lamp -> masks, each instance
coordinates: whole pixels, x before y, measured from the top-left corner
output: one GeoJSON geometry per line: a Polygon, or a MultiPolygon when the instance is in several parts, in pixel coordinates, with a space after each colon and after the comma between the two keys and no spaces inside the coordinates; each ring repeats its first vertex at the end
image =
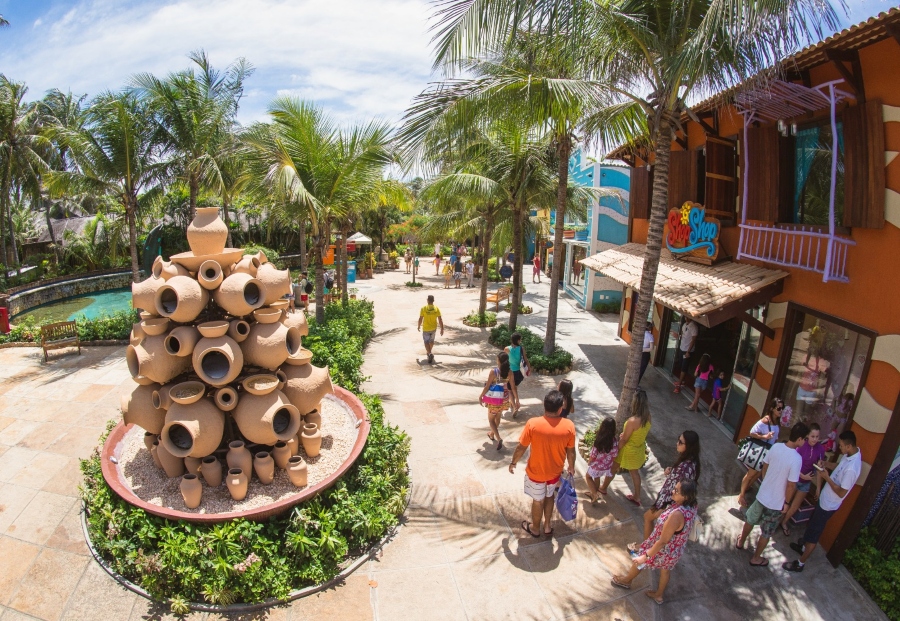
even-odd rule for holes
{"type": "Polygon", "coordinates": [[[790,126],[790,133],[792,136],[796,136],[798,132],[798,127],[796,123],[792,123],[790,126]]]}
{"type": "Polygon", "coordinates": [[[788,133],[788,127],[785,121],[779,119],[777,122],[777,130],[779,134],[783,137],[787,137],[788,133]]]}

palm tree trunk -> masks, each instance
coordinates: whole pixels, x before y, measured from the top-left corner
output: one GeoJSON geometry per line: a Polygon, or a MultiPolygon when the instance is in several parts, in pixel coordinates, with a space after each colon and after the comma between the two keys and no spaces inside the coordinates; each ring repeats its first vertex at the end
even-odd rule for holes
{"type": "Polygon", "coordinates": [[[490,245],[494,227],[493,217],[489,216],[486,221],[482,238],[483,248],[482,254],[481,269],[480,297],[479,302],[479,317],[483,317],[486,311],[486,299],[488,284],[488,261],[490,257],[490,245]]]}
{"type": "Polygon", "coordinates": [[[126,197],[125,204],[126,215],[129,233],[129,244],[131,257],[132,271],[132,279],[134,283],[139,282],[140,278],[137,245],[136,218],[135,214],[136,208],[136,197],[126,197]]]}
{"type": "Polygon", "coordinates": [[[339,270],[341,274],[341,280],[342,284],[341,291],[341,301],[343,305],[347,305],[349,301],[348,285],[347,280],[348,267],[347,262],[347,257],[346,240],[350,230],[349,225],[342,226],[340,244],[339,248],[340,258],[340,265],[339,270]]]}
{"type": "Polygon", "coordinates": [[[300,262],[301,272],[306,272],[308,265],[307,247],[306,226],[306,222],[305,218],[301,218],[299,222],[300,236],[300,262]]]}
{"type": "Polygon", "coordinates": [[[5,182],[4,198],[6,205],[6,211],[7,221],[10,239],[10,248],[12,256],[12,262],[18,269],[19,263],[17,245],[15,237],[15,231],[11,215],[11,206],[9,198],[9,189],[11,188],[12,166],[12,161],[10,157],[7,168],[7,172],[5,182]]]}
{"type": "MultiPolygon", "coordinates": [[[[0,245],[2,245],[2,263],[4,267],[8,267],[9,263],[9,258],[6,241],[5,220],[5,216],[9,203],[9,187],[5,182],[5,176],[3,186],[0,190],[1,195],[0,198],[0,245]]],[[[4,273],[2,278],[5,280],[8,274],[4,273]]]]}
{"type": "Polygon", "coordinates": [[[223,220],[228,230],[227,237],[227,247],[232,248],[233,246],[232,234],[230,225],[230,221],[229,210],[230,206],[227,197],[223,196],[222,198],[223,202],[223,220]]]}
{"type": "MultiPolygon", "coordinates": [[[[568,178],[568,166],[571,149],[571,141],[568,135],[560,139],[557,150],[558,160],[558,182],[556,212],[556,224],[554,232],[554,251],[556,254],[563,244],[568,178]]],[[[563,269],[562,261],[555,261],[553,267],[551,278],[546,330],[543,352],[545,356],[551,355],[555,348],[555,341],[557,322],[559,286],[562,277],[563,269]]]]}
{"type": "Polygon", "coordinates": [[[321,326],[325,323],[324,304],[324,286],[325,282],[324,271],[324,263],[325,241],[328,238],[321,234],[314,237],[315,247],[315,293],[316,315],[316,323],[321,326]]]}
{"type": "Polygon", "coordinates": [[[511,333],[516,330],[519,311],[519,306],[521,298],[522,274],[522,261],[521,250],[523,235],[523,222],[525,211],[525,206],[521,204],[521,199],[520,204],[516,207],[513,218],[513,241],[512,246],[514,254],[513,269],[513,285],[512,294],[510,297],[511,307],[509,321],[509,327],[511,333]]]}
{"type": "Polygon", "coordinates": [[[629,352],[624,383],[615,418],[620,425],[629,417],[633,395],[638,386],[644,334],[648,315],[651,307],[660,257],[663,233],[666,216],[669,165],[672,135],[672,126],[663,118],[656,134],[652,201],[651,214],[641,279],[641,285],[637,304],[633,311],[633,319],[629,352]]]}
{"type": "Polygon", "coordinates": [[[60,261],[60,249],[58,241],[56,239],[52,224],[52,220],[50,214],[51,201],[40,196],[39,200],[43,203],[44,209],[45,220],[48,228],[48,232],[50,237],[57,263],[60,261]]]}
{"type": "Polygon", "coordinates": [[[189,173],[189,211],[190,219],[192,222],[196,214],[197,201],[199,192],[199,180],[196,173],[189,173]]]}

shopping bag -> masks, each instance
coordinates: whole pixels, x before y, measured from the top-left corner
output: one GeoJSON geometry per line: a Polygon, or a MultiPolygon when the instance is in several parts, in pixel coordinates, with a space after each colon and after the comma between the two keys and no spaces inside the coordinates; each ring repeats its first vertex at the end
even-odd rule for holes
{"type": "Polygon", "coordinates": [[[572,521],[577,517],[578,501],[571,476],[564,474],[561,478],[555,501],[557,510],[564,521],[572,521]]]}
{"type": "Polygon", "coordinates": [[[701,539],[704,523],[698,514],[696,515],[693,521],[693,525],[689,534],[689,541],[693,542],[697,542],[701,539]]]}
{"type": "Polygon", "coordinates": [[[531,375],[531,370],[528,364],[523,362],[521,366],[522,371],[524,376],[527,377],[531,375]]]}

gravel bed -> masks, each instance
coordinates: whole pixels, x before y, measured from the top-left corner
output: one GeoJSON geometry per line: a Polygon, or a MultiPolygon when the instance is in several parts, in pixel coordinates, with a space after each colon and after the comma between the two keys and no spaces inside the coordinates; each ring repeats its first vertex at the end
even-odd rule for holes
{"type": "MultiPolygon", "coordinates": [[[[169,479],[162,469],[156,467],[149,452],[143,442],[144,430],[135,425],[123,438],[118,468],[122,474],[121,478],[137,496],[148,503],[190,513],[207,514],[228,512],[258,508],[289,497],[306,488],[295,488],[285,471],[276,467],[274,482],[269,485],[262,485],[255,475],[251,478],[248,493],[245,499],[239,502],[233,500],[224,481],[216,488],[209,487],[201,475],[203,494],[200,506],[196,509],[190,509],[185,506],[180,490],[181,477],[169,479]]],[[[322,400],[322,445],[320,455],[314,458],[307,457],[300,442],[299,453],[308,464],[308,485],[314,485],[336,471],[348,457],[357,438],[356,417],[348,407],[329,394],[322,400]]],[[[225,473],[224,456],[220,459],[225,473]]],[[[253,452],[263,449],[255,448],[253,452]]]]}

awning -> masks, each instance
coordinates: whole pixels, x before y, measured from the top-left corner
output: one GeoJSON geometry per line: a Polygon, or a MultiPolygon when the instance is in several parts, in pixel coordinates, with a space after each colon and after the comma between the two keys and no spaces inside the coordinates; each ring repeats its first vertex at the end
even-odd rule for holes
{"type": "MultiPolygon", "coordinates": [[[[750,264],[727,262],[707,266],[674,259],[668,250],[662,249],[653,299],[664,305],[691,317],[703,325],[713,327],[731,318],[743,315],[746,310],[767,302],[781,292],[784,278],[788,276],[787,272],[759,267],[750,264]]],[[[586,268],[597,271],[623,285],[639,291],[644,258],[645,245],[630,243],[600,252],[580,261],[586,268]]]]}
{"type": "Polygon", "coordinates": [[[360,232],[357,232],[347,238],[347,242],[353,242],[360,245],[372,244],[372,239],[365,235],[360,232]]]}

